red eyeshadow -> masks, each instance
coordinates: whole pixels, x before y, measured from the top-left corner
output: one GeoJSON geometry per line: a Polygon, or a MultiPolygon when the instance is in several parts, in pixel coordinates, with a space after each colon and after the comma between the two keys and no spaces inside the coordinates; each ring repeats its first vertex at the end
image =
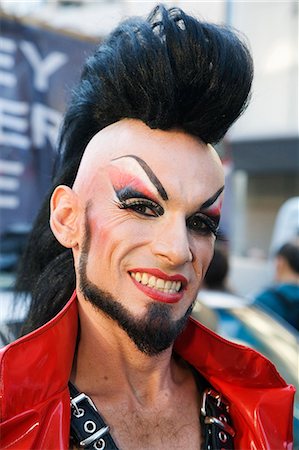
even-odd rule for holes
{"type": "Polygon", "coordinates": [[[223,200],[222,196],[221,198],[218,198],[214,204],[207,208],[206,209],[207,213],[211,216],[220,216],[222,207],[223,200]]]}
{"type": "Polygon", "coordinates": [[[128,186],[137,191],[142,193],[146,196],[154,201],[158,202],[158,199],[154,195],[144,184],[137,176],[123,171],[113,165],[108,168],[108,172],[112,183],[115,190],[120,190],[128,186]]]}

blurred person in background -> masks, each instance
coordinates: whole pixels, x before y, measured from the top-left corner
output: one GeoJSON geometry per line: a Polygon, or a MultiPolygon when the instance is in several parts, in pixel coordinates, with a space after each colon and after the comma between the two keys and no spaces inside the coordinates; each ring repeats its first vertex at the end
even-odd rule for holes
{"type": "Polygon", "coordinates": [[[274,285],[257,295],[255,302],[261,306],[269,309],[277,314],[287,321],[295,328],[299,331],[299,239],[297,238],[282,245],[275,254],[274,263],[275,270],[274,279],[274,285]]]}
{"type": "Polygon", "coordinates": [[[290,448],[292,440],[292,405],[294,389],[283,380],[270,361],[252,350],[226,341],[190,318],[193,305],[211,259],[219,224],[223,192],[224,174],[220,159],[211,144],[219,141],[247,105],[252,79],[252,60],[247,47],[233,30],[198,21],[177,8],[157,6],[147,20],[136,18],[127,20],[116,29],[87,61],[64,120],[55,179],[35,224],[19,273],[17,290],[31,293],[32,301],[22,337],[1,350],[1,448],[60,449],[76,448],[116,450],[214,449],[290,448]]]}
{"type": "MultiPolygon", "coordinates": [[[[202,285],[202,290],[214,292],[215,294],[220,293],[232,293],[228,287],[229,262],[228,251],[226,244],[224,245],[222,241],[216,241],[213,256],[204,278],[202,285]]],[[[217,315],[213,309],[201,302],[203,291],[200,291],[198,297],[198,301],[193,311],[193,316],[204,323],[208,328],[216,332],[218,327],[218,320],[217,315]]]]}
{"type": "Polygon", "coordinates": [[[275,219],[269,252],[271,257],[273,257],[282,245],[295,239],[299,234],[299,197],[291,197],[281,205],[279,209],[275,219]]]}
{"type": "Polygon", "coordinates": [[[231,292],[231,291],[228,285],[228,277],[230,268],[229,265],[229,259],[227,247],[219,242],[215,244],[214,253],[212,260],[209,266],[205,276],[203,284],[203,288],[210,290],[220,291],[225,292],[231,292]]]}

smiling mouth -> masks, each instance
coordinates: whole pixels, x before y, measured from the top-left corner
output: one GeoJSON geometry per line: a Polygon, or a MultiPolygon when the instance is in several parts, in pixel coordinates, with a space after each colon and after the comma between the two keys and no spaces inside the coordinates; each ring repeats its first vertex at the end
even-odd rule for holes
{"type": "Polygon", "coordinates": [[[130,272],[130,276],[137,282],[143,285],[164,293],[169,294],[176,294],[182,290],[182,281],[176,281],[164,280],[153,275],[145,272],[130,272]]]}

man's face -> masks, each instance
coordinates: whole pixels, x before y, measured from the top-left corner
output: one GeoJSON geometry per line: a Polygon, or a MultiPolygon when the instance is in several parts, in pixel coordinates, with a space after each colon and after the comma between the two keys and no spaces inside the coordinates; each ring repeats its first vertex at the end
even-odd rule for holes
{"type": "Polygon", "coordinates": [[[213,149],[194,138],[179,131],[152,130],[138,120],[123,120],[98,133],[87,146],[73,189],[80,199],[82,215],[80,237],[78,249],[74,254],[78,283],[77,289],[80,302],[89,301],[127,332],[139,349],[149,354],[156,354],[170,346],[184,325],[212,256],[216,230],[219,223],[223,184],[223,173],[220,161],[213,149]]]}

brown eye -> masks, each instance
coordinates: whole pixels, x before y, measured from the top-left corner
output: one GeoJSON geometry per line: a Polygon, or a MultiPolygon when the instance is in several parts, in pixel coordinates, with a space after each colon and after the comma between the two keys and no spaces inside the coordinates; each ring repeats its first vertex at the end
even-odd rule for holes
{"type": "Polygon", "coordinates": [[[193,231],[201,235],[208,235],[212,233],[217,236],[218,225],[219,224],[215,222],[207,216],[198,213],[188,218],[186,222],[187,227],[192,231],[193,231]]]}
{"type": "Polygon", "coordinates": [[[156,217],[158,216],[156,212],[149,207],[143,204],[134,204],[130,206],[130,210],[131,209],[136,212],[145,216],[151,216],[156,217]]]}
{"type": "Polygon", "coordinates": [[[123,209],[129,209],[143,216],[150,217],[156,217],[160,216],[164,214],[164,209],[158,204],[148,199],[134,199],[133,198],[122,201],[120,207],[123,209]]]}

